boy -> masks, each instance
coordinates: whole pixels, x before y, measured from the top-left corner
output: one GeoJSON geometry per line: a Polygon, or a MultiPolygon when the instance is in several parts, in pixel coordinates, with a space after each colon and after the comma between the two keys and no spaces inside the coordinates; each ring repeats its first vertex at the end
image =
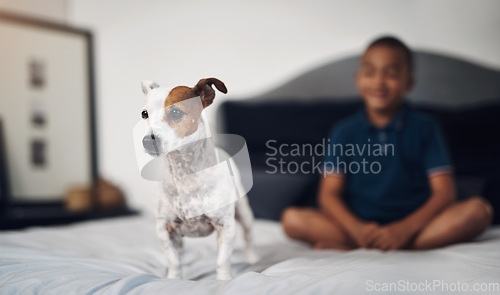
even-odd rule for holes
{"type": "Polygon", "coordinates": [[[412,53],[404,43],[393,37],[382,37],[372,42],[363,54],[356,76],[356,83],[364,103],[364,110],[337,125],[331,136],[331,144],[343,145],[354,144],[360,147],[367,144],[388,146],[382,154],[368,156],[359,154],[326,156],[325,167],[319,190],[319,209],[286,208],[282,216],[283,227],[288,236],[309,242],[316,248],[352,249],[357,248],[374,248],[382,250],[409,249],[428,249],[471,240],[488,227],[493,217],[493,210],[486,200],[479,197],[473,197],[461,202],[455,202],[455,186],[448,154],[436,124],[430,117],[403,104],[403,98],[411,89],[413,84],[412,69],[412,53]],[[370,163],[377,162],[374,171],[350,171],[346,168],[354,161],[359,163],[366,160],[370,163]]]}

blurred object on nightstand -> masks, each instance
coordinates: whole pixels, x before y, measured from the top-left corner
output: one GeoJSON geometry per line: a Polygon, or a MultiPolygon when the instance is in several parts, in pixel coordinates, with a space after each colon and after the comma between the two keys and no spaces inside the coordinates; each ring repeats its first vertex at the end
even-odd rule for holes
{"type": "Polygon", "coordinates": [[[108,211],[122,209],[126,207],[125,197],[121,189],[115,185],[108,181],[100,178],[96,187],[96,204],[99,209],[108,211]]]}
{"type": "Polygon", "coordinates": [[[92,211],[94,207],[93,200],[90,187],[80,186],[73,186],[67,191],[65,199],[65,206],[68,211],[76,213],[84,213],[92,211]]]}
{"type": "Polygon", "coordinates": [[[115,185],[106,180],[100,178],[94,187],[75,186],[69,189],[66,195],[65,202],[65,206],[67,210],[76,213],[85,213],[95,211],[114,211],[126,208],[125,198],[123,192],[115,185]]]}

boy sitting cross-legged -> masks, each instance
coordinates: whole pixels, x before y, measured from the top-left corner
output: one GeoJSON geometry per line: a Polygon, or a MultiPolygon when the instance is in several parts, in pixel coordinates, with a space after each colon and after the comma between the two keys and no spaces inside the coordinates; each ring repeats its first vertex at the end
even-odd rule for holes
{"type": "Polygon", "coordinates": [[[393,37],[383,37],[372,42],[362,56],[356,76],[356,84],[364,102],[364,110],[338,124],[331,135],[331,144],[343,145],[352,144],[356,145],[377,144],[393,147],[383,155],[328,155],[325,160],[325,167],[319,190],[319,209],[287,207],[282,216],[282,223],[287,236],[309,242],[316,248],[335,248],[339,249],[374,248],[383,250],[408,249],[428,249],[471,240],[485,230],[492,221],[493,211],[488,202],[480,197],[472,197],[459,203],[455,199],[455,187],[450,160],[437,124],[427,115],[412,109],[403,102],[404,95],[410,91],[413,85],[412,68],[412,53],[404,43],[393,37]],[[348,171],[349,163],[364,161],[371,163],[378,161],[381,170],[365,174],[361,171],[348,171]]]}

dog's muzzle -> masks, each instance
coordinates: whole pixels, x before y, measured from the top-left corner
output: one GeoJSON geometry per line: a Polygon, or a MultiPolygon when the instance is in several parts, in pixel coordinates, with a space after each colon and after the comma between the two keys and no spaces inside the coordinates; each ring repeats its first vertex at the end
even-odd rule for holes
{"type": "Polygon", "coordinates": [[[158,135],[155,135],[151,133],[151,134],[145,136],[142,141],[143,145],[143,146],[148,154],[155,156],[159,156],[161,152],[161,140],[158,135]]]}

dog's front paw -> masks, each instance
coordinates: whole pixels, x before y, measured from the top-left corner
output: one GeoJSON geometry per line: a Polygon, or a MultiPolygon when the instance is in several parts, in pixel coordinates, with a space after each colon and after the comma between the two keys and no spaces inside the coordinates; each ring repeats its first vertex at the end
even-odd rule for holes
{"type": "Polygon", "coordinates": [[[231,280],[232,278],[231,274],[228,272],[218,272],[217,275],[217,280],[231,280]]]}
{"type": "Polygon", "coordinates": [[[181,275],[180,270],[172,269],[168,269],[167,278],[172,279],[180,279],[181,277],[181,275]]]}

